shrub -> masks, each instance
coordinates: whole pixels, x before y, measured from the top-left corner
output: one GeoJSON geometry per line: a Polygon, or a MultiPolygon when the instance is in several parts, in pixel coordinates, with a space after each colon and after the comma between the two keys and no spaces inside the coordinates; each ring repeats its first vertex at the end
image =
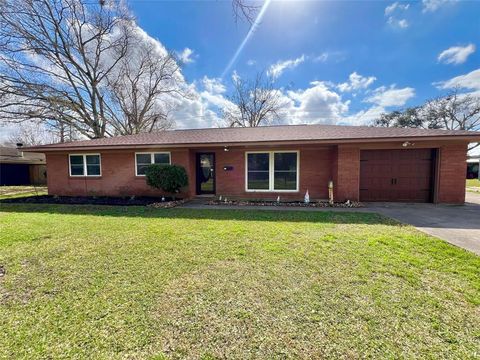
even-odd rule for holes
{"type": "Polygon", "coordinates": [[[174,194],[179,192],[181,188],[188,185],[188,177],[185,168],[181,166],[175,165],[162,165],[154,164],[147,167],[146,172],[146,180],[148,185],[162,190],[166,192],[174,194]]]}

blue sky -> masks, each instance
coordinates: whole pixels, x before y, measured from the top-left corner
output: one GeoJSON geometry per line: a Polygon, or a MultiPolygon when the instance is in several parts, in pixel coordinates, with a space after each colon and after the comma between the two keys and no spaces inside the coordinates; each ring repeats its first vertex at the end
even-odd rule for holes
{"type": "Polygon", "coordinates": [[[349,1],[272,1],[265,10],[264,16],[229,70],[227,66],[249,31],[249,23],[234,21],[230,1],[157,1],[131,0],[130,5],[140,27],[170,50],[185,55],[186,62],[182,70],[187,83],[192,84],[201,99],[199,104],[185,106],[176,111],[177,127],[201,127],[216,126],[222,120],[217,116],[231,90],[231,78],[234,73],[246,78],[253,77],[257,71],[265,71],[276,76],[276,84],[282,91],[289,103],[280,123],[339,123],[358,124],[367,123],[384,111],[420,104],[427,99],[445,93],[452,85],[460,86],[464,92],[480,91],[480,20],[480,2],[433,0],[415,2],[349,1]]]}

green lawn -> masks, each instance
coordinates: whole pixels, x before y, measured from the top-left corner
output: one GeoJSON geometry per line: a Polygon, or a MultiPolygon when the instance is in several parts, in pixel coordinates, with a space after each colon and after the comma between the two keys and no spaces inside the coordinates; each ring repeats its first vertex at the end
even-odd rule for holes
{"type": "Polygon", "coordinates": [[[467,179],[466,181],[467,191],[476,192],[480,192],[480,180],[478,179],[467,179]]]}
{"type": "Polygon", "coordinates": [[[441,358],[474,359],[480,355],[480,257],[374,214],[356,213],[170,209],[163,210],[140,207],[109,207],[9,204],[0,204],[0,267],[6,271],[0,278],[0,358],[225,358],[441,358]]]}
{"type": "Polygon", "coordinates": [[[466,182],[467,182],[467,186],[474,187],[480,187],[480,180],[478,179],[467,179],[466,182]]]}

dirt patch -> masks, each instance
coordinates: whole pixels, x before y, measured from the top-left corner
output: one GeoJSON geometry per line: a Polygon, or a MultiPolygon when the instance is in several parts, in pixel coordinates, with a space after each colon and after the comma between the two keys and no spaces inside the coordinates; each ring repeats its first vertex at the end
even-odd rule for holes
{"type": "Polygon", "coordinates": [[[146,205],[149,207],[156,208],[172,208],[180,205],[186,202],[183,200],[174,200],[176,201],[171,201],[157,202],[150,204],[146,205]]]}
{"type": "Polygon", "coordinates": [[[36,193],[34,192],[40,193],[44,192],[43,193],[47,191],[47,187],[41,186],[0,186],[0,196],[5,196],[21,194],[26,193],[36,193]]]}
{"type": "Polygon", "coordinates": [[[174,202],[172,198],[144,197],[108,197],[104,196],[100,197],[75,196],[57,196],[44,195],[40,196],[33,196],[0,200],[0,203],[24,203],[47,204],[71,204],[78,205],[82,204],[89,205],[105,205],[128,206],[143,206],[147,205],[160,208],[167,207],[173,207],[183,202],[183,200],[177,199],[174,202]]]}

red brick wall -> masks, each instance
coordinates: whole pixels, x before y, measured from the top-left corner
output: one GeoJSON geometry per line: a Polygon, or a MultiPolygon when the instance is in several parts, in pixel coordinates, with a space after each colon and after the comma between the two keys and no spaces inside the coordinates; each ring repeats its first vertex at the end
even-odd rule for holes
{"type": "MultiPolygon", "coordinates": [[[[189,189],[181,195],[185,197],[196,195],[195,183],[195,156],[197,152],[214,152],[216,156],[216,194],[231,197],[260,198],[275,198],[280,195],[282,199],[303,199],[307,188],[312,199],[326,199],[328,195],[328,181],[332,178],[331,165],[333,154],[331,147],[297,147],[253,148],[232,148],[226,153],[223,148],[209,149],[193,149],[171,150],[172,163],[184,166],[189,176],[189,189]],[[283,192],[279,193],[245,192],[245,151],[300,150],[300,179],[298,192],[283,192]],[[229,171],[222,170],[225,165],[233,166],[233,170],[229,171]]],[[[145,177],[135,177],[135,168],[134,151],[102,151],[101,156],[102,177],[69,177],[68,153],[56,154],[47,154],[47,167],[49,195],[88,195],[129,196],[133,195],[142,196],[161,196],[162,192],[146,185],[145,177]]],[[[142,149],[137,152],[164,151],[159,149],[152,150],[142,149]]]]}
{"type": "Polygon", "coordinates": [[[238,197],[260,199],[276,199],[278,195],[283,199],[303,199],[308,188],[310,199],[328,199],[328,182],[332,179],[331,164],[333,153],[333,147],[310,147],[306,146],[302,147],[296,146],[287,147],[264,148],[234,149],[234,147],[227,152],[222,149],[214,151],[216,155],[216,191],[217,195],[223,195],[233,197],[238,197]],[[299,167],[300,171],[299,186],[299,192],[245,192],[245,151],[276,151],[281,150],[299,150],[299,167]],[[223,167],[228,165],[233,166],[233,170],[224,172],[223,167]]]}
{"type": "Polygon", "coordinates": [[[437,201],[441,203],[463,203],[465,199],[466,168],[467,144],[454,144],[452,145],[446,145],[441,147],[439,152],[438,171],[439,175],[437,185],[437,201]]]}
{"type": "MultiPolygon", "coordinates": [[[[195,153],[200,152],[214,152],[216,156],[216,194],[231,197],[254,198],[275,198],[279,196],[283,199],[303,199],[307,188],[312,199],[328,199],[328,181],[334,179],[334,196],[336,201],[359,200],[359,184],[360,150],[365,148],[402,148],[400,143],[371,144],[364,145],[308,146],[242,147],[233,147],[226,153],[223,148],[207,149],[185,149],[171,150],[172,163],[184,166],[187,170],[190,184],[181,197],[195,196],[195,153]],[[281,193],[245,192],[245,151],[300,150],[300,179],[298,192],[281,193]],[[229,171],[222,170],[225,165],[233,166],[233,170],[229,171]]],[[[101,151],[102,176],[97,178],[83,177],[69,177],[68,153],[56,154],[47,154],[47,177],[49,194],[62,195],[161,196],[162,191],[150,188],[146,183],[145,178],[135,176],[134,150],[101,151]]],[[[466,143],[445,143],[440,149],[437,190],[437,201],[445,203],[463,203],[465,197],[466,143]]],[[[425,143],[415,144],[419,147],[439,147],[437,143],[425,143]]],[[[155,151],[163,151],[160,149],[139,149],[138,152],[155,151]]]]}
{"type": "Polygon", "coordinates": [[[360,151],[358,147],[339,145],[336,150],[337,156],[336,160],[333,164],[334,180],[334,197],[335,201],[344,201],[348,200],[359,201],[360,151]]]}
{"type": "MultiPolygon", "coordinates": [[[[86,196],[100,195],[111,196],[163,196],[162,191],[149,187],[146,183],[145,177],[135,176],[135,160],[134,155],[135,151],[105,151],[101,153],[101,171],[102,175],[99,177],[73,177],[69,176],[69,166],[68,153],[56,154],[47,154],[47,181],[49,194],[54,195],[58,195],[75,196],[79,195],[86,196]]],[[[173,164],[177,164],[186,167],[187,171],[191,171],[189,166],[190,155],[187,149],[171,151],[171,160],[173,164]]],[[[188,196],[191,188],[190,183],[189,190],[180,196],[184,197],[188,196]]],[[[156,148],[155,151],[161,151],[156,148]]]]}

